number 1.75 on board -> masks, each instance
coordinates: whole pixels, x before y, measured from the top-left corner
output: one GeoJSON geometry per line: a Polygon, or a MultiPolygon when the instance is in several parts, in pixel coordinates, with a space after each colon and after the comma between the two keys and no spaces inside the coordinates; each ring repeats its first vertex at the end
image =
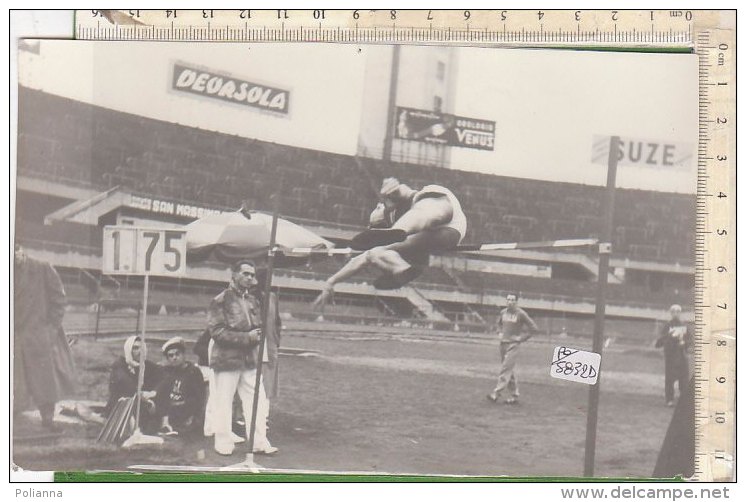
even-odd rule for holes
{"type": "Polygon", "coordinates": [[[115,226],[106,226],[103,233],[103,259],[102,272],[111,275],[141,275],[180,276],[184,274],[186,269],[186,232],[182,230],[115,226]]]}

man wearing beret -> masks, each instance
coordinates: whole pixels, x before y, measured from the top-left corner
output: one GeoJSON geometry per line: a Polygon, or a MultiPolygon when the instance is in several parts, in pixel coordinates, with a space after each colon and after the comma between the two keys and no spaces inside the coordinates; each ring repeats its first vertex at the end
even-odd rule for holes
{"type": "Polygon", "coordinates": [[[162,345],[162,351],[166,359],[166,363],[163,378],[157,388],[154,400],[156,407],[156,412],[161,418],[161,434],[165,435],[182,434],[200,431],[204,418],[205,388],[203,374],[195,364],[185,359],[185,344],[183,339],[177,336],[170,339],[162,345]]]}

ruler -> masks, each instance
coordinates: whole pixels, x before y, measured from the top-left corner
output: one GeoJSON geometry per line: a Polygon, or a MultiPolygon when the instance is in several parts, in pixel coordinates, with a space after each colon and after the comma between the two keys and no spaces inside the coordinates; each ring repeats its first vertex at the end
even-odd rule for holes
{"type": "Polygon", "coordinates": [[[720,15],[717,11],[657,10],[431,10],[206,10],[82,10],[76,11],[75,34],[77,39],[213,41],[307,41],[371,43],[454,43],[535,45],[608,44],[638,46],[690,43],[698,25],[711,26],[718,24],[720,15]]]}
{"type": "Polygon", "coordinates": [[[695,312],[695,481],[727,481],[734,477],[735,431],[735,266],[735,204],[736,196],[735,173],[735,74],[735,11],[669,10],[257,10],[79,10],[75,17],[75,37],[86,40],[232,41],[249,42],[308,42],[449,44],[505,47],[572,47],[654,51],[693,50],[699,57],[699,126],[696,235],[695,312]]]}
{"type": "Polygon", "coordinates": [[[731,480],[734,474],[736,362],[735,255],[736,208],[735,157],[736,153],[735,118],[735,31],[714,27],[696,31],[694,43],[699,59],[699,118],[695,292],[695,452],[695,470],[698,478],[704,480],[731,480]]]}

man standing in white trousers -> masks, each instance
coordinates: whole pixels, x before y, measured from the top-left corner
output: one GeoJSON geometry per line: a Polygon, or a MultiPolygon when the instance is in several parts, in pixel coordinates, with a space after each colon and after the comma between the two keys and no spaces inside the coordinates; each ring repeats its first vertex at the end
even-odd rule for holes
{"type": "MultiPolygon", "coordinates": [[[[248,437],[251,420],[261,333],[262,311],[260,296],[257,290],[256,267],[251,260],[240,260],[231,267],[232,277],[230,285],[212,300],[208,313],[208,329],[213,342],[210,353],[210,366],[214,372],[214,387],[212,424],[215,452],[224,455],[232,455],[234,448],[234,437],[232,433],[232,411],[233,399],[236,391],[241,399],[248,437]]],[[[271,445],[267,437],[267,423],[269,411],[269,404],[262,384],[260,382],[253,453],[272,454],[279,450],[271,445]]]]}

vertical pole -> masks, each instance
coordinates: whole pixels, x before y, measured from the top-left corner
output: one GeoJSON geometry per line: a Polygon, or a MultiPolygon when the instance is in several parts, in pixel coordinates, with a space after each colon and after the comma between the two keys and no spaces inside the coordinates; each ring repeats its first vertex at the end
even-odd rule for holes
{"type": "Polygon", "coordinates": [[[146,347],[146,326],[149,286],[149,275],[145,275],[144,278],[143,294],[142,313],[142,320],[140,338],[141,349],[140,352],[136,401],[135,422],[135,430],[139,430],[140,421],[141,395],[144,382],[145,361],[146,347]]]}
{"type": "Polygon", "coordinates": [[[280,193],[279,189],[273,198],[273,217],[268,252],[267,271],[264,288],[264,302],[262,306],[262,326],[256,372],[250,428],[248,441],[249,451],[248,455],[253,455],[257,415],[262,372],[263,361],[266,339],[266,328],[270,321],[269,317],[271,296],[272,278],[273,274],[276,238],[278,219],[280,193]]]}
{"type": "Polygon", "coordinates": [[[391,161],[392,153],[392,148],[397,97],[398,79],[401,45],[393,45],[392,59],[389,89],[388,110],[382,158],[385,161],[391,161]]]}
{"type": "MultiPolygon", "coordinates": [[[[612,136],[610,140],[606,192],[605,220],[599,245],[599,257],[598,280],[594,327],[593,347],[591,351],[601,354],[603,349],[603,343],[606,296],[613,229],[616,175],[620,149],[620,140],[618,136],[612,136]]],[[[584,477],[592,477],[594,473],[596,440],[599,400],[600,396],[601,373],[600,368],[596,384],[590,387],[589,392],[586,432],[584,469],[584,477]]]]}
{"type": "Polygon", "coordinates": [[[98,338],[100,322],[101,306],[101,302],[100,293],[99,296],[96,306],[96,312],[95,325],[94,340],[97,340],[98,338]]]}
{"type": "Polygon", "coordinates": [[[140,330],[140,320],[142,313],[142,309],[138,309],[137,311],[136,322],[135,332],[141,331],[140,330]]]}

